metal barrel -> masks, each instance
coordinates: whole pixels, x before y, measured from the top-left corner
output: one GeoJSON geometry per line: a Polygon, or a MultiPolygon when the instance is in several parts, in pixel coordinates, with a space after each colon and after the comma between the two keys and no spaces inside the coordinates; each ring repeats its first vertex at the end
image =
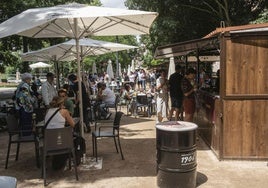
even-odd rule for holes
{"type": "Polygon", "coordinates": [[[172,187],[181,188],[196,188],[196,169],[197,165],[196,160],[196,135],[197,125],[193,123],[181,121],[170,121],[168,122],[164,122],[156,124],[157,153],[157,186],[163,188],[174,188],[172,187]]]}

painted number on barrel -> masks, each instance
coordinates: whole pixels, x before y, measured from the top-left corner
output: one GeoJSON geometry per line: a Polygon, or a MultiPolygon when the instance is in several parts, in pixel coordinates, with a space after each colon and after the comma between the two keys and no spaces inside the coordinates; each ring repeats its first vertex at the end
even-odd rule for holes
{"type": "Polygon", "coordinates": [[[188,154],[182,154],[181,157],[181,164],[184,165],[190,164],[194,162],[195,162],[195,153],[190,153],[188,154]]]}

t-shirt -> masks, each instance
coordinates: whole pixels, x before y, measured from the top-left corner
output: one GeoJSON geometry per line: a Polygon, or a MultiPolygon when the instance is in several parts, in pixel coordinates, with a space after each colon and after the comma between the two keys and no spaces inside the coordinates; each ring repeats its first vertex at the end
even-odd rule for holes
{"type": "Polygon", "coordinates": [[[170,96],[172,97],[181,98],[183,97],[183,93],[181,87],[181,81],[183,77],[180,73],[174,72],[176,73],[173,73],[170,77],[169,81],[170,89],[170,96]]]}
{"type": "Polygon", "coordinates": [[[115,102],[115,95],[113,91],[109,88],[106,87],[102,92],[102,101],[105,103],[110,104],[114,104],[115,102]]]}

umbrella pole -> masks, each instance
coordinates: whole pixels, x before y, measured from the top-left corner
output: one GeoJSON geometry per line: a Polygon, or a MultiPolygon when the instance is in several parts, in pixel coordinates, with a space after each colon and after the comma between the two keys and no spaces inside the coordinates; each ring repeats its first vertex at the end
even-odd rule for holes
{"type": "Polygon", "coordinates": [[[81,136],[84,137],[84,133],[83,120],[83,109],[82,92],[82,87],[81,83],[82,85],[81,70],[80,61],[79,44],[79,40],[77,28],[78,28],[77,25],[77,18],[74,19],[75,29],[75,36],[76,48],[77,62],[78,70],[77,75],[78,79],[79,101],[79,108],[80,122],[80,126],[81,136]]]}

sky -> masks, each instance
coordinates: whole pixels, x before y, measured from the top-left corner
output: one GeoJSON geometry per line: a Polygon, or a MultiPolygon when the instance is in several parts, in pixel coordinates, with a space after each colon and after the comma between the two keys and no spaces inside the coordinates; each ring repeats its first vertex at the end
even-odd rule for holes
{"type": "Polygon", "coordinates": [[[123,9],[127,8],[124,6],[124,1],[126,0],[101,0],[102,3],[104,7],[108,7],[119,8],[125,8],[123,9]]]}

